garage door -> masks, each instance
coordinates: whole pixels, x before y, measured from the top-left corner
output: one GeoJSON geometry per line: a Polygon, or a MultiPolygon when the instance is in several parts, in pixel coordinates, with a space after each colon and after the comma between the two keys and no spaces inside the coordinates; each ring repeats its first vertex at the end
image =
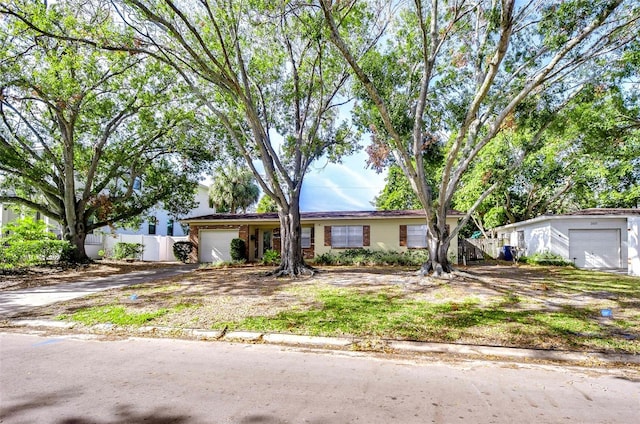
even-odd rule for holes
{"type": "Polygon", "coordinates": [[[569,245],[570,259],[575,261],[576,266],[582,268],[621,268],[620,247],[620,229],[595,229],[593,230],[569,230],[569,245]]]}
{"type": "Polygon", "coordinates": [[[207,263],[214,263],[224,261],[231,261],[230,248],[231,240],[238,237],[238,230],[207,230],[199,232],[199,256],[200,262],[207,263]]]}

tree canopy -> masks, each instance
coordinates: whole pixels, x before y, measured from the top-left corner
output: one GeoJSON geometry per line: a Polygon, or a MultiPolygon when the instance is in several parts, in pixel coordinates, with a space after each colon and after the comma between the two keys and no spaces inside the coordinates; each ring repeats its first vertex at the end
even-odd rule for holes
{"type": "Polygon", "coordinates": [[[455,228],[447,229],[446,217],[465,176],[486,148],[525,113],[537,107],[520,108],[527,102],[557,113],[584,84],[595,81],[610,69],[622,66],[620,61],[626,47],[637,38],[640,6],[634,1],[612,0],[599,2],[569,1],[532,1],[517,2],[513,0],[465,2],[430,1],[394,2],[392,10],[367,1],[371,16],[390,24],[383,43],[362,55],[357,48],[358,40],[342,22],[351,14],[351,6],[362,2],[336,2],[320,0],[332,40],[359,81],[360,120],[370,123],[376,160],[382,164],[386,154],[402,169],[425,211],[430,259],[423,270],[449,271],[447,252],[450,242],[467,222],[471,215],[500,184],[500,173],[487,174],[464,219],[455,228]],[[444,151],[444,157],[436,178],[427,178],[424,162],[430,160],[432,145],[439,145],[444,151]]]}
{"type": "MultiPolygon", "coordinates": [[[[197,112],[193,106],[184,106],[185,92],[169,67],[147,57],[120,52],[106,52],[82,43],[43,36],[18,19],[3,20],[0,31],[0,176],[3,180],[0,201],[25,205],[59,222],[63,226],[64,236],[76,247],[75,260],[85,260],[84,239],[88,232],[106,225],[113,225],[138,216],[159,203],[178,216],[191,208],[198,179],[213,152],[202,121],[196,126],[197,112]]],[[[92,21],[103,19],[102,15],[65,9],[53,9],[41,4],[32,9],[33,16],[39,18],[44,28],[76,28],[91,25],[92,21]]]]}
{"type": "Polygon", "coordinates": [[[353,150],[354,142],[350,129],[340,117],[338,108],[345,100],[342,95],[349,73],[342,65],[333,47],[322,39],[322,11],[307,2],[271,2],[265,1],[237,2],[215,1],[186,3],[170,1],[128,0],[114,3],[123,18],[136,34],[137,45],[132,49],[160,58],[177,70],[218,121],[217,139],[226,145],[230,154],[242,157],[253,173],[262,191],[273,199],[277,205],[281,224],[282,260],[277,273],[295,275],[309,271],[302,258],[299,201],[301,188],[310,163],[324,155],[334,160],[353,150]]]}
{"type": "Polygon", "coordinates": [[[235,164],[229,164],[223,167],[219,167],[213,177],[213,183],[209,189],[209,195],[210,205],[215,208],[218,213],[237,213],[240,211],[246,213],[248,208],[257,202],[260,194],[259,188],[254,181],[253,175],[249,169],[240,167],[235,164]]]}

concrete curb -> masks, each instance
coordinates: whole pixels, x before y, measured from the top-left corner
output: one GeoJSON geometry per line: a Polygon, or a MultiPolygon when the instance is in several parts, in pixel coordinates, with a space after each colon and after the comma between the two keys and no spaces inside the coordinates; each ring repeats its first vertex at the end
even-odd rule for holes
{"type": "MultiPolygon", "coordinates": [[[[176,336],[194,338],[202,340],[254,343],[258,342],[319,348],[346,348],[351,347],[357,350],[386,351],[413,353],[444,354],[483,357],[498,357],[507,359],[552,361],[557,362],[619,364],[640,364],[640,355],[630,354],[608,354],[596,352],[561,351],[538,349],[531,349],[490,346],[404,341],[377,339],[373,340],[332,337],[305,336],[292,334],[239,331],[227,332],[223,330],[184,329],[168,327],[144,326],[135,330],[139,335],[176,336]]],[[[73,322],[40,320],[14,320],[9,323],[14,327],[30,327],[62,329],[82,329],[96,333],[115,332],[124,328],[111,324],[99,324],[89,327],[84,327],[73,322]]]]}

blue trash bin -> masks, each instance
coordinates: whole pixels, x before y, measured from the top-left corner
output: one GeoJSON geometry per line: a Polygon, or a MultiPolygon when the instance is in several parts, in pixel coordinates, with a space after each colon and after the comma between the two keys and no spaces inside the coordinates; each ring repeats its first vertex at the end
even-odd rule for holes
{"type": "Polygon", "coordinates": [[[501,253],[503,254],[499,255],[504,258],[504,260],[508,261],[512,261],[513,259],[511,248],[511,246],[506,245],[501,248],[501,253]]]}

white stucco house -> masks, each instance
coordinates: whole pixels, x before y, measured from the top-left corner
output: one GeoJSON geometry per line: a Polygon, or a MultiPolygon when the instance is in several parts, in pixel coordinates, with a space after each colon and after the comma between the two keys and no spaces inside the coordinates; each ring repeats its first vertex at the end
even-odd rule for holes
{"type": "Polygon", "coordinates": [[[632,275],[640,276],[640,209],[621,209],[593,208],[560,215],[545,215],[528,220],[496,228],[497,236],[506,240],[505,244],[519,249],[524,256],[547,252],[559,255],[566,260],[573,262],[578,268],[623,270],[632,275]]]}

